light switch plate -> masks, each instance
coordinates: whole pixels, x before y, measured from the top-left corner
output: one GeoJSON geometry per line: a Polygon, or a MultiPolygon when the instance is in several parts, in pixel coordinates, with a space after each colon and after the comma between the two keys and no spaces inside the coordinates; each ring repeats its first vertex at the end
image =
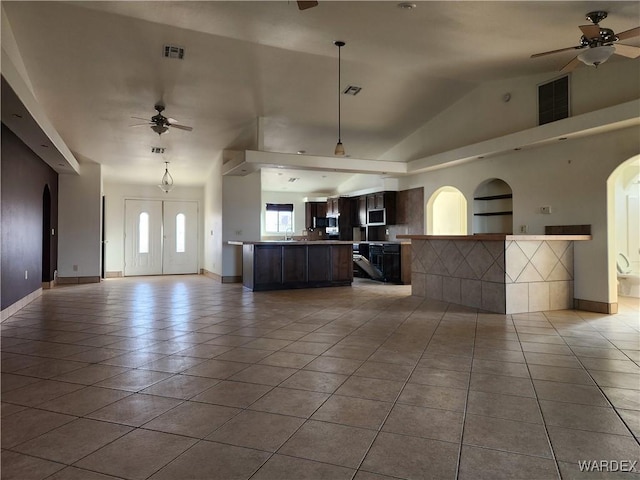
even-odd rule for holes
{"type": "Polygon", "coordinates": [[[551,206],[541,206],[540,209],[540,213],[545,214],[551,214],[551,206]]]}

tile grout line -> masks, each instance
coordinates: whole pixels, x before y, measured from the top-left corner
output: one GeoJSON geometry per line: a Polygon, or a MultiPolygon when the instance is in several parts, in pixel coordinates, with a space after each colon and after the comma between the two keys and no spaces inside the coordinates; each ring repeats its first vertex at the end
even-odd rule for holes
{"type": "MultiPolygon", "coordinates": [[[[605,392],[602,387],[593,377],[588,369],[584,365],[582,361],[579,356],[575,354],[571,345],[565,342],[565,343],[571,351],[573,355],[580,364],[585,372],[593,382],[597,388],[606,400],[610,406],[613,411],[627,429],[630,434],[631,438],[634,439],[637,444],[640,445],[640,439],[637,438],[633,431],[628,424],[620,414],[617,407],[613,403],[609,397],[605,392]]],[[[553,323],[552,323],[554,330],[558,331],[553,323]]],[[[560,336],[564,341],[564,337],[558,332],[560,336]]],[[[621,350],[616,347],[617,352],[621,350]]],[[[580,318],[585,321],[581,316],[580,318]]],[[[600,433],[606,433],[605,431],[600,433]]],[[[534,387],[535,390],[535,384],[534,387]]]]}
{"type": "MultiPolygon", "coordinates": [[[[533,389],[537,407],[538,407],[538,411],[542,419],[542,425],[544,429],[547,442],[551,454],[551,458],[554,463],[555,468],[558,479],[562,479],[562,475],[560,471],[560,467],[555,452],[548,429],[547,423],[544,416],[536,388],[529,366],[526,356],[523,355],[525,359],[525,363],[531,384],[533,389]]],[[[516,325],[514,324],[515,332],[522,349],[522,342],[520,339],[520,334],[516,325]]],[[[543,314],[546,321],[550,323],[547,316],[543,314]]],[[[557,331],[554,326],[554,330],[557,331]]]]}
{"type": "MultiPolygon", "coordinates": [[[[247,480],[249,480],[255,476],[266,464],[269,460],[279,453],[278,452],[303,426],[307,424],[307,422],[311,421],[314,414],[332,397],[339,387],[334,390],[334,393],[328,394],[329,395],[309,416],[305,418],[303,423],[290,435],[287,438],[274,452],[269,452],[271,453],[267,459],[249,476],[247,480]]],[[[299,458],[305,460],[332,465],[344,468],[348,468],[341,465],[336,465],[325,462],[319,462],[319,461],[301,457],[297,457],[293,455],[286,455],[295,458],[299,458]]],[[[380,347],[379,347],[364,360],[362,360],[360,366],[366,362],[380,347]]],[[[357,330],[357,329],[345,336],[339,341],[334,344],[331,348],[336,345],[357,330]]],[[[394,329],[386,338],[387,340],[391,336],[404,321],[394,329]]],[[[365,325],[370,322],[377,317],[381,315],[379,314],[368,320],[362,325],[365,325]]],[[[340,385],[340,386],[344,384],[347,380],[353,376],[353,372],[350,376],[349,374],[340,385]]],[[[325,326],[341,317],[337,317],[337,318],[328,323],[322,326],[325,326]]],[[[356,475],[359,467],[355,469],[353,476],[356,475]]],[[[304,366],[300,368],[299,367],[298,371],[303,371],[304,366]]],[[[334,358],[345,358],[343,357],[331,357],[334,358]]],[[[323,354],[315,356],[318,358],[323,354]]],[[[312,362],[312,361],[308,362],[305,366],[312,362]]],[[[281,382],[282,384],[286,379],[281,382]]],[[[279,455],[285,455],[284,453],[279,455]]],[[[323,373],[328,373],[327,371],[323,373]]],[[[276,388],[275,386],[272,390],[276,388]]],[[[300,416],[296,418],[301,418],[300,416]]],[[[321,328],[323,327],[318,327],[321,328]]],[[[291,374],[294,375],[296,374],[291,374]]],[[[289,378],[291,377],[286,377],[289,378]]],[[[314,420],[317,421],[319,420],[314,420]]],[[[363,459],[364,461],[364,456],[363,459]]]]}
{"type": "Polygon", "coordinates": [[[464,436],[470,391],[472,375],[473,373],[473,363],[475,355],[476,342],[478,329],[478,312],[476,311],[474,335],[474,339],[471,358],[471,367],[469,373],[469,377],[466,394],[462,420],[462,427],[460,437],[460,441],[456,463],[456,473],[455,478],[458,480],[460,473],[460,467],[462,456],[462,451],[464,443],[464,436]]]}
{"type": "MultiPolygon", "coordinates": [[[[449,307],[447,303],[447,308],[443,310],[438,323],[433,330],[425,346],[422,350],[420,357],[407,376],[396,396],[389,410],[379,425],[374,436],[368,446],[355,470],[351,480],[353,480],[362,467],[367,456],[371,450],[375,442],[396,405],[398,400],[405,388],[428,347],[434,335],[441,323],[449,307]]],[[[414,308],[412,313],[416,311],[422,304],[428,301],[426,299],[414,308]]],[[[405,323],[410,316],[410,314],[396,329],[405,323]]]]}

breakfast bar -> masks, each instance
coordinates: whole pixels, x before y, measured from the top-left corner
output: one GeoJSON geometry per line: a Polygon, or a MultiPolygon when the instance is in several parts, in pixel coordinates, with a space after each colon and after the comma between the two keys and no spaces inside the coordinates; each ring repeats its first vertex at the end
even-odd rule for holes
{"type": "Polygon", "coordinates": [[[411,239],[411,282],[413,295],[476,308],[491,312],[508,314],[573,308],[573,254],[575,241],[591,240],[591,235],[527,235],[481,234],[463,236],[398,235],[398,238],[411,239]]]}
{"type": "Polygon", "coordinates": [[[229,244],[242,245],[243,286],[253,291],[255,291],[341,286],[350,286],[353,280],[352,251],[353,242],[349,241],[270,241],[238,242],[230,241],[229,244]]]}

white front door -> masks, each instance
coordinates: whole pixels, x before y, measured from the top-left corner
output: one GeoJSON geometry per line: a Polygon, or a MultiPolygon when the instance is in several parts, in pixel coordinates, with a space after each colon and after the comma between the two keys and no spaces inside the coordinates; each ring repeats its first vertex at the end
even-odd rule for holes
{"type": "Polygon", "coordinates": [[[185,274],[198,273],[198,256],[197,252],[198,246],[198,210],[196,202],[178,201],[164,201],[164,223],[163,274],[185,274]]]}
{"type": "Polygon", "coordinates": [[[125,200],[125,259],[124,276],[198,273],[198,211],[197,202],[149,200],[125,200]]]}
{"type": "Polygon", "coordinates": [[[124,275],[153,275],[162,274],[162,201],[140,200],[125,200],[125,258],[124,275]]]}

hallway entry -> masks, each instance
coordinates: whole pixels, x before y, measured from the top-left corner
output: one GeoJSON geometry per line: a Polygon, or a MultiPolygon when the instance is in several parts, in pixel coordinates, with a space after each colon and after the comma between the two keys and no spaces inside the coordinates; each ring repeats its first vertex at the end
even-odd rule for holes
{"type": "Polygon", "coordinates": [[[197,223],[198,209],[197,202],[149,200],[125,200],[125,259],[124,276],[198,273],[198,230],[197,223]]]}

